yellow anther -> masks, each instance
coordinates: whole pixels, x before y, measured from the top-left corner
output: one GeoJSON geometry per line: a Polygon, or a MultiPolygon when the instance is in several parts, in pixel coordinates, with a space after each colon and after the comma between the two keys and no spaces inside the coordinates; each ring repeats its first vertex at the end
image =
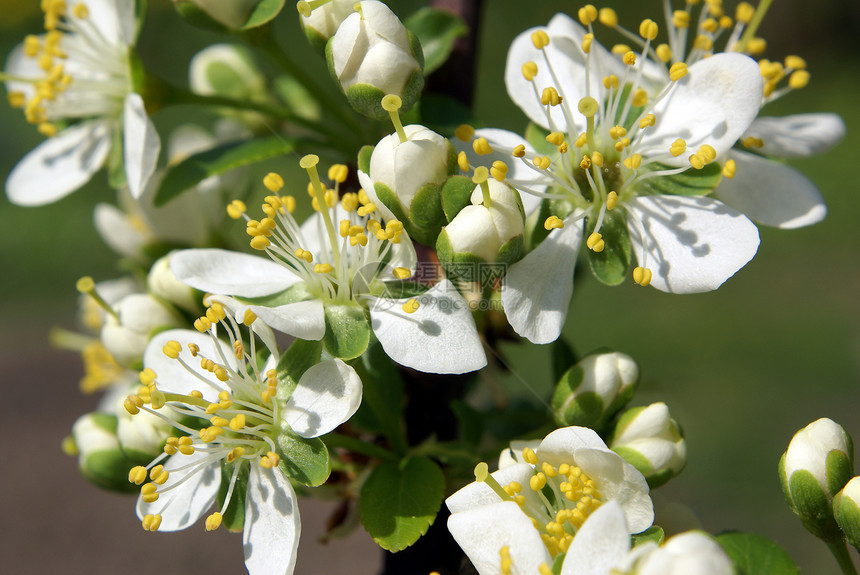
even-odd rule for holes
{"type": "Polygon", "coordinates": [[[38,125],[37,130],[43,135],[47,137],[52,137],[56,135],[58,131],[57,125],[47,122],[43,122],[38,125]]]}
{"type": "Polygon", "coordinates": [[[360,225],[350,225],[347,229],[346,236],[355,236],[359,234],[364,232],[364,227],[360,225]]]}
{"type": "Polygon", "coordinates": [[[237,219],[241,218],[243,214],[247,211],[247,207],[245,203],[238,199],[232,201],[227,207],[227,212],[229,217],[233,219],[237,219]]]}
{"type": "Polygon", "coordinates": [[[154,532],[158,530],[160,526],[163,517],[159,514],[146,514],[142,520],[142,526],[144,530],[150,532],[154,532]]]}
{"type": "Polygon", "coordinates": [[[210,427],[199,430],[199,435],[201,440],[205,443],[209,443],[213,441],[220,435],[224,432],[223,428],[215,426],[210,427]]]}
{"type": "Polygon", "coordinates": [[[133,395],[129,395],[124,401],[124,407],[129,414],[135,415],[139,412],[139,408],[143,406],[143,402],[139,396],[133,395]]]}
{"type": "Polygon", "coordinates": [[[810,78],[810,73],[806,70],[798,70],[793,72],[789,78],[788,85],[793,89],[799,89],[807,86],[809,82],[810,78]]]}
{"type": "Polygon", "coordinates": [[[377,208],[374,203],[369,203],[362,206],[357,209],[356,213],[361,217],[365,217],[374,212],[377,208]]]}
{"type": "Polygon", "coordinates": [[[29,35],[25,37],[23,45],[25,55],[32,58],[36,56],[41,50],[41,42],[39,37],[34,35],[29,35]]]}
{"type": "Polygon", "coordinates": [[[229,420],[217,415],[210,418],[211,425],[218,427],[225,427],[229,425],[229,420]]]}
{"type": "Polygon", "coordinates": [[[761,148],[764,144],[762,139],[753,136],[749,136],[741,140],[743,145],[748,148],[755,148],[753,147],[761,148]]]}
{"type": "Polygon", "coordinates": [[[617,75],[612,75],[604,77],[603,82],[604,87],[608,90],[611,89],[616,89],[619,85],[619,81],[617,75]]]}
{"type": "Polygon", "coordinates": [[[599,109],[599,104],[595,98],[587,96],[580,100],[578,104],[578,111],[588,118],[594,117],[597,113],[599,109]]]}
{"type": "Polygon", "coordinates": [[[329,168],[328,172],[328,176],[329,180],[337,183],[341,183],[345,182],[348,176],[348,167],[343,164],[334,164],[329,168]]]}
{"type": "Polygon", "coordinates": [[[728,16],[723,15],[725,16],[720,17],[719,22],[719,24],[720,28],[725,29],[731,28],[733,24],[733,19],[728,16]]]}
{"type": "Polygon", "coordinates": [[[788,55],[784,61],[785,67],[795,70],[801,70],[806,69],[807,65],[806,61],[802,58],[798,56],[794,55],[788,55]]]}
{"type": "Polygon", "coordinates": [[[366,246],[368,241],[367,237],[364,233],[360,233],[353,236],[350,236],[349,241],[350,245],[353,246],[357,245],[366,246]]]}
{"type": "Polygon", "coordinates": [[[541,156],[543,157],[538,156],[533,159],[533,164],[538,168],[544,170],[548,168],[551,164],[550,158],[546,156],[541,156]]]}
{"type": "Polygon", "coordinates": [[[641,154],[636,153],[625,159],[623,163],[628,169],[635,170],[639,168],[641,164],[642,158],[641,154]]]}
{"type": "Polygon", "coordinates": [[[622,60],[625,65],[631,66],[635,65],[636,61],[636,54],[632,51],[628,51],[623,55],[622,60]]]}
{"type": "Polygon", "coordinates": [[[380,221],[371,219],[367,221],[366,226],[368,232],[374,234],[382,228],[380,221]]]}
{"type": "Polygon", "coordinates": [[[549,37],[545,30],[537,30],[531,34],[531,39],[536,49],[542,49],[550,43],[549,37]]]}
{"type": "Polygon", "coordinates": [[[546,141],[552,144],[557,146],[564,142],[564,134],[561,132],[552,132],[545,137],[546,141]]]}
{"type": "Polygon", "coordinates": [[[243,414],[238,414],[229,421],[229,425],[230,429],[234,431],[238,431],[246,426],[246,416],[243,414]]]}
{"type": "Polygon", "coordinates": [[[511,575],[511,570],[513,563],[510,554],[509,546],[505,545],[506,546],[501,547],[499,552],[500,556],[500,563],[501,575],[511,575]]]}
{"type": "Polygon", "coordinates": [[[697,153],[705,159],[709,163],[716,159],[717,153],[715,149],[711,146],[707,144],[703,144],[699,149],[697,153]]]}
{"type": "Polygon", "coordinates": [[[205,317],[200,317],[194,321],[194,326],[197,331],[204,333],[208,331],[211,327],[211,322],[205,317]]]}
{"type": "Polygon", "coordinates": [[[583,39],[581,45],[583,52],[587,54],[590,53],[592,44],[594,39],[594,35],[592,33],[588,33],[583,36],[583,39]]]}
{"type": "Polygon", "coordinates": [[[417,311],[420,307],[420,303],[414,298],[410,298],[409,300],[402,305],[402,309],[406,314],[411,314],[417,311]]]}
{"type": "Polygon", "coordinates": [[[538,473],[530,478],[529,482],[530,488],[534,491],[540,491],[546,484],[546,476],[542,472],[538,472],[538,473]]]}
{"type": "Polygon", "coordinates": [[[609,129],[609,134],[611,138],[615,140],[619,139],[623,137],[627,134],[627,130],[623,127],[619,125],[617,125],[609,129]]]}
{"type": "Polygon", "coordinates": [[[657,37],[659,30],[658,26],[653,20],[645,18],[640,24],[639,31],[640,36],[647,40],[652,41],[657,37]]]}
{"type": "Polygon", "coordinates": [[[618,20],[616,11],[611,8],[601,8],[598,14],[598,18],[600,23],[608,27],[613,28],[617,26],[618,20]]]}
{"type": "Polygon", "coordinates": [[[227,457],[227,461],[231,463],[245,454],[245,449],[242,447],[235,447],[228,453],[227,457]]]}
{"type": "Polygon", "coordinates": [[[282,177],[278,174],[274,172],[269,172],[263,179],[263,184],[269,191],[273,192],[277,192],[281,190],[284,186],[284,181],[282,177]]]}
{"type": "Polygon", "coordinates": [[[648,95],[645,90],[640,88],[634,93],[632,102],[633,106],[640,107],[644,106],[648,100],[648,95]]]}
{"type": "Polygon", "coordinates": [[[547,218],[544,223],[544,228],[549,231],[553,229],[560,229],[564,227],[564,222],[557,216],[554,215],[547,218]]]}
{"type": "Polygon", "coordinates": [[[589,4],[584,6],[578,10],[578,18],[583,26],[588,26],[598,19],[599,13],[594,5],[589,4]]]}
{"type": "MultiPolygon", "coordinates": [[[[341,237],[347,237],[349,234],[349,230],[351,226],[350,220],[344,219],[339,222],[339,233],[341,237]]],[[[299,248],[293,253],[300,258],[304,250],[299,248]]]]}
{"type": "Polygon", "coordinates": [[[462,172],[467,172],[471,169],[470,168],[467,155],[464,151],[460,151],[458,155],[457,160],[458,166],[462,172]]]}
{"type": "Polygon", "coordinates": [[[701,29],[711,34],[717,31],[719,25],[717,20],[713,18],[708,18],[703,21],[701,25],[701,29]]]}
{"type": "Polygon", "coordinates": [[[668,44],[662,43],[656,47],[656,52],[657,56],[662,62],[667,63],[672,59],[673,52],[668,44]]]}
{"type": "Polygon", "coordinates": [[[754,56],[759,55],[765,52],[767,45],[766,41],[762,38],[758,37],[752,37],[748,42],[746,46],[745,52],[749,55],[754,56]]]}
{"type": "Polygon", "coordinates": [[[454,133],[455,137],[464,142],[469,142],[473,138],[475,131],[473,127],[467,124],[461,124],[456,128],[454,133]]]}
{"type": "Polygon", "coordinates": [[[148,386],[153,383],[156,379],[156,373],[150,368],[144,368],[139,374],[139,381],[143,384],[148,386]]]}
{"type": "Polygon", "coordinates": [[[473,141],[473,148],[476,154],[481,155],[487,155],[492,153],[492,149],[489,144],[486,138],[482,137],[473,141]]]}
{"type": "Polygon", "coordinates": [[[644,287],[649,285],[651,281],[652,277],[652,273],[650,269],[637,266],[633,271],[633,279],[635,283],[644,287]]]}
{"type": "Polygon", "coordinates": [[[371,202],[371,199],[363,189],[359,189],[358,194],[358,198],[359,202],[361,205],[365,205],[371,202]]]}
{"type": "Polygon", "coordinates": [[[611,52],[616,55],[622,56],[626,53],[630,51],[630,46],[625,44],[616,44],[611,48],[611,52]]]}
{"type": "Polygon", "coordinates": [[[583,132],[576,139],[574,143],[574,147],[580,148],[584,146],[587,141],[587,133],[583,132]]]}
{"type": "Polygon", "coordinates": [[[253,249],[262,251],[269,247],[271,243],[267,237],[261,235],[256,237],[255,237],[250,241],[250,245],[253,249]]]}
{"type": "Polygon", "coordinates": [[[549,478],[553,478],[557,476],[557,470],[552,465],[547,462],[542,462],[541,468],[544,474],[549,478]]]}
{"type": "Polygon", "coordinates": [[[600,152],[596,151],[591,154],[591,161],[595,166],[600,167],[604,167],[604,157],[600,152]]]}
{"type": "MultiPolygon", "coordinates": [[[[294,255],[308,263],[311,263],[313,260],[313,255],[309,251],[299,248],[294,251],[294,255]]],[[[344,234],[343,237],[347,237],[344,234]]]]}
{"type": "Polygon", "coordinates": [[[740,22],[747,24],[750,22],[753,17],[755,12],[755,8],[751,4],[747,2],[742,2],[737,5],[735,13],[735,19],[740,22]]]}
{"type": "Polygon", "coordinates": [[[643,129],[654,126],[656,122],[656,117],[654,113],[649,113],[643,118],[639,121],[639,125],[640,129],[643,129]]]}
{"type": "Polygon", "coordinates": [[[530,448],[527,447],[523,449],[523,458],[525,462],[532,465],[536,465],[538,461],[537,457],[534,451],[530,448]]]}
{"type": "Polygon", "coordinates": [[[152,482],[158,485],[162,485],[168,480],[169,476],[169,472],[164,469],[163,465],[159,464],[152,468],[149,475],[152,482]]]}
{"type": "Polygon", "coordinates": [[[689,160],[692,167],[698,170],[703,169],[706,164],[705,158],[698,154],[690,155],[689,160]]]}
{"type": "Polygon", "coordinates": [[[678,138],[671,144],[670,149],[670,153],[674,158],[682,154],[686,151],[687,145],[684,139],[678,138]]]}
{"type": "Polygon", "coordinates": [[[688,74],[687,64],[683,62],[677,62],[671,66],[669,74],[671,81],[677,81],[679,80],[688,74]]]}
{"type": "Polygon", "coordinates": [[[191,438],[186,436],[178,439],[178,450],[181,454],[186,455],[192,455],[195,451],[191,438]]]}
{"type": "Polygon", "coordinates": [[[734,159],[728,159],[723,166],[722,171],[722,175],[728,179],[731,179],[735,177],[737,168],[736,163],[734,159]]]}
{"type": "Polygon", "coordinates": [[[411,272],[408,268],[402,267],[396,267],[392,270],[392,274],[399,280],[403,280],[407,279],[412,276],[411,272]]]}
{"type": "Polygon", "coordinates": [[[315,264],[314,269],[314,273],[329,273],[333,271],[333,267],[328,263],[321,264],[315,264]]]}
{"type": "Polygon", "coordinates": [[[146,479],[147,475],[147,471],[145,467],[141,466],[135,466],[129,471],[128,478],[129,482],[137,485],[141,485],[146,479]]]}
{"type": "Polygon", "coordinates": [[[607,197],[606,202],[607,210],[612,210],[616,206],[618,199],[618,194],[614,191],[610,191],[607,197]]]}
{"type": "MultiPolygon", "coordinates": [[[[245,310],[242,319],[242,323],[247,326],[251,325],[257,320],[257,316],[250,308],[245,310]]],[[[195,355],[197,354],[192,354],[195,355]]]]}
{"type": "Polygon", "coordinates": [[[26,102],[26,97],[24,93],[15,91],[10,91],[7,95],[8,104],[13,108],[21,108],[25,106],[26,102]]]}
{"type": "Polygon", "coordinates": [[[506,177],[508,172],[508,167],[506,163],[500,160],[496,160],[498,161],[494,161],[489,171],[493,178],[500,182],[504,181],[506,177]]]}
{"type": "Polygon", "coordinates": [[[589,156],[588,155],[584,155],[580,163],[580,168],[584,170],[588,170],[591,166],[591,160],[589,156]]]}
{"type": "Polygon", "coordinates": [[[616,142],[614,146],[616,150],[620,152],[630,145],[630,141],[631,142],[629,138],[626,137],[616,142]]]}
{"type": "Polygon", "coordinates": [[[598,253],[603,251],[605,247],[605,243],[600,233],[594,232],[587,239],[586,246],[593,251],[598,253]]]}
{"type": "Polygon", "coordinates": [[[147,483],[142,486],[140,491],[142,500],[146,503],[152,503],[158,500],[159,495],[157,492],[157,486],[153,483],[147,483]]]}
{"type": "Polygon", "coordinates": [[[189,394],[189,396],[198,399],[202,399],[203,395],[201,394],[203,393],[198,390],[192,390],[189,394]]]}
{"type": "Polygon", "coordinates": [[[541,98],[541,104],[545,106],[555,106],[559,105],[562,101],[562,99],[558,92],[556,88],[552,87],[547,87],[542,91],[541,98]]]}
{"type": "Polygon", "coordinates": [[[260,461],[260,465],[266,468],[270,469],[278,466],[280,459],[279,455],[271,451],[269,451],[265,456],[261,457],[260,461]]]}
{"type": "Polygon", "coordinates": [[[552,570],[550,566],[545,562],[542,562],[538,567],[538,569],[539,575],[552,575],[552,570]]]}
{"type": "Polygon", "coordinates": [[[509,486],[513,492],[514,493],[520,493],[523,489],[521,484],[517,482],[514,481],[509,484],[509,486]]]}
{"type": "Polygon", "coordinates": [[[206,531],[212,531],[217,530],[220,526],[222,522],[222,516],[220,512],[214,512],[206,518],[205,523],[205,527],[206,531]]]}
{"type": "Polygon", "coordinates": [[[687,10],[675,10],[672,15],[672,24],[677,28],[689,28],[690,14],[687,10]]]}
{"type": "Polygon", "coordinates": [[[713,39],[706,35],[697,35],[693,42],[693,47],[694,49],[707,52],[713,48],[713,39]]]}
{"type": "Polygon", "coordinates": [[[513,149],[512,154],[515,157],[520,158],[524,157],[525,153],[525,145],[523,144],[519,144],[513,149]]]}

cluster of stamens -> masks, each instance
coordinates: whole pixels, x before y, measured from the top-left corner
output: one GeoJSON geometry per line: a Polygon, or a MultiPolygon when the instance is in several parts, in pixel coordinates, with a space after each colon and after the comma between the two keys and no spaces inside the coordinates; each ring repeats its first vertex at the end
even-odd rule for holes
{"type": "MultiPolygon", "coordinates": [[[[214,462],[225,461],[234,465],[226,497],[221,509],[207,517],[206,530],[217,529],[230,500],[242,463],[254,461],[267,468],[276,467],[280,461],[272,438],[274,431],[274,398],[278,384],[276,371],[272,368],[264,373],[257,369],[255,339],[250,335],[248,349],[241,335],[240,324],[228,315],[220,303],[214,302],[195,323],[196,330],[210,335],[217,351],[215,357],[205,357],[196,343],[188,343],[186,347],[191,357],[198,360],[202,372],[212,374],[212,379],[193,369],[181,356],[184,347],[174,339],[164,344],[162,351],[165,356],[178,362],[203,385],[218,392],[216,401],[207,401],[201,391],[195,389],[186,395],[162,391],[158,386],[156,373],[149,367],[140,372],[141,385],[135,394],[129,395],[124,402],[125,409],[132,415],[144,411],[156,415],[183,434],[167,438],[162,454],[145,466],[133,467],[129,473],[129,481],[141,487],[141,498],[146,503],[153,503],[192,474],[201,472],[214,462]],[[162,463],[169,456],[189,456],[197,452],[205,453],[205,457],[176,469],[194,467],[178,482],[163,488],[170,475],[162,463]],[[232,354],[226,353],[215,336],[216,327],[223,329],[231,341],[232,354]]],[[[156,531],[161,521],[161,516],[147,514],[142,521],[145,530],[156,531]]],[[[256,316],[248,310],[241,323],[248,327],[256,320],[256,316]]]]}

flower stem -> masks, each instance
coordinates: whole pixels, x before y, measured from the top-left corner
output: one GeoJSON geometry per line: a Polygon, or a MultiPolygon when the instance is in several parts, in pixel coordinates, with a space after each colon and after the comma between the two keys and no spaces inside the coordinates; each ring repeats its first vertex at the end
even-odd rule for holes
{"type": "Polygon", "coordinates": [[[857,575],[857,571],[851,559],[846,543],[844,540],[832,541],[827,542],[828,547],[839,565],[841,570],[844,575],[857,575]]]}
{"type": "Polygon", "coordinates": [[[754,36],[773,0],[761,0],[751,20],[747,26],[740,40],[734,49],[737,52],[743,52],[747,44],[754,36]]]}

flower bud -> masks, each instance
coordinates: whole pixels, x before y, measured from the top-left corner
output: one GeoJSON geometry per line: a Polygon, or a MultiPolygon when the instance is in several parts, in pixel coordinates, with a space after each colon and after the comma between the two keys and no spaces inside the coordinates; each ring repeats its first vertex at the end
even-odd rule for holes
{"type": "Polygon", "coordinates": [[[135,465],[122,451],[116,434],[117,426],[117,418],[110,414],[94,412],[81,416],[72,427],[72,436],[78,455],[80,473],[87,479],[102,488],[118,491],[135,492],[137,487],[128,483],[128,470],[135,465]]]}
{"type": "Polygon", "coordinates": [[[842,530],[848,542],[860,551],[860,477],[854,477],[834,496],[833,505],[834,516],[837,523],[842,530]]]}
{"type": "Polygon", "coordinates": [[[735,571],[732,561],[720,545],[709,535],[700,531],[689,531],[669,538],[662,546],[652,542],[636,546],[628,554],[620,566],[619,572],[641,575],[733,575],[735,571]]]}
{"type": "Polygon", "coordinates": [[[652,489],[662,485],[682,470],[686,462],[686,444],[679,426],[675,420],[671,418],[666,403],[658,402],[645,407],[638,407],[627,410],[619,419],[615,425],[609,440],[609,447],[623,457],[643,474],[652,489]]]}
{"type": "Polygon", "coordinates": [[[223,27],[234,30],[239,30],[245,26],[253,10],[261,0],[173,0],[177,12],[187,21],[193,25],[207,29],[223,29],[223,27]]]}
{"type": "MultiPolygon", "coordinates": [[[[126,396],[119,398],[115,408],[117,418],[116,435],[120,448],[127,457],[136,461],[150,461],[159,454],[166,440],[175,429],[158,416],[143,410],[132,416],[123,406],[126,396]]],[[[160,412],[173,411],[169,406],[161,406],[160,412]]],[[[174,410],[172,417],[178,417],[174,410]]]]}
{"type": "Polygon", "coordinates": [[[834,519],[831,505],[834,496],[846,485],[853,475],[853,441],[840,425],[829,419],[823,418],[810,424],[795,434],[779,463],[780,480],[788,503],[793,512],[799,516],[807,529],[816,536],[828,541],[842,539],[842,534],[834,519]]]}
{"type": "Polygon", "coordinates": [[[154,262],[147,277],[147,286],[150,292],[178,307],[193,313],[198,311],[201,307],[201,303],[195,295],[195,290],[189,286],[178,281],[169,266],[169,254],[154,262]]]}
{"type": "Polygon", "coordinates": [[[393,93],[401,98],[404,112],[411,108],[418,98],[423,87],[423,52],[417,37],[406,29],[394,13],[384,3],[374,0],[363,0],[358,5],[358,11],[348,16],[341,24],[326,46],[326,55],[331,75],[340,85],[355,110],[368,116],[380,119],[388,118],[388,114],[381,106],[382,97],[393,93]]]}
{"type": "Polygon", "coordinates": [[[327,3],[314,9],[308,16],[300,15],[300,22],[305,34],[312,45],[323,51],[327,42],[336,32],[341,23],[354,12],[355,0],[332,0],[327,3]]]}
{"type": "Polygon", "coordinates": [[[437,253],[449,276],[456,276],[468,281],[490,280],[493,275],[481,270],[481,264],[490,263],[506,264],[517,260],[522,252],[522,235],[524,227],[524,212],[518,193],[508,185],[490,178],[483,184],[476,187],[471,198],[472,204],[464,207],[440,233],[436,245],[437,253]],[[483,185],[489,186],[490,207],[484,206],[483,185]]]}
{"type": "Polygon", "coordinates": [[[599,429],[632,398],[639,380],[639,368],[633,359],[623,353],[615,352],[602,352],[590,355],[569,369],[561,378],[557,385],[552,402],[556,420],[563,425],[575,425],[599,429]]]}
{"type": "Polygon", "coordinates": [[[119,364],[126,366],[134,366],[139,363],[148,341],[153,332],[177,324],[176,319],[169,308],[153,296],[146,294],[132,294],[119,301],[114,308],[116,316],[108,314],[100,335],[103,345],[119,364]]]}
{"type": "Polygon", "coordinates": [[[249,50],[240,45],[226,44],[214,44],[198,52],[192,59],[189,66],[189,81],[192,92],[203,95],[217,95],[240,100],[265,101],[267,93],[265,78],[256,65],[249,50]]]}

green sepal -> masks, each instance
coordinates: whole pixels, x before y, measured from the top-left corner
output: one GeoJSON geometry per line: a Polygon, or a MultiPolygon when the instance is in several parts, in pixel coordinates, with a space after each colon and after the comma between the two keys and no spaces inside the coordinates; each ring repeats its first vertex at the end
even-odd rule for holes
{"type": "Polygon", "coordinates": [[[361,505],[360,510],[362,524],[378,545],[391,552],[401,551],[417,541],[435,520],[443,500],[445,484],[444,476],[438,465],[428,458],[420,456],[406,458],[399,462],[386,462],[373,469],[362,487],[360,494],[361,505]]]}
{"type": "Polygon", "coordinates": [[[222,525],[230,532],[241,532],[244,526],[245,506],[250,469],[247,460],[239,459],[237,463],[228,463],[225,459],[220,466],[221,480],[217,496],[216,503],[218,509],[222,508],[228,491],[232,475],[237,464],[241,466],[238,473],[233,491],[228,504],[222,515],[222,525]]]}
{"type": "Polygon", "coordinates": [[[453,175],[446,180],[442,187],[441,194],[441,204],[448,223],[450,223],[463,208],[471,204],[471,198],[476,186],[469,177],[460,175],[453,175]]]}
{"type": "Polygon", "coordinates": [[[524,252],[524,243],[523,234],[515,236],[502,245],[497,252],[496,262],[500,264],[511,265],[520,259],[524,252]]]}
{"type": "Polygon", "coordinates": [[[311,367],[320,361],[323,345],[322,341],[296,339],[281,356],[276,368],[279,384],[276,397],[279,401],[286,401],[291,395],[303,374],[311,367]]]}
{"type": "Polygon", "coordinates": [[[314,296],[310,292],[304,282],[299,282],[282,291],[270,295],[255,297],[236,297],[237,300],[243,303],[251,305],[257,305],[267,307],[276,307],[293,303],[314,299],[314,296]]]}
{"type": "Polygon", "coordinates": [[[210,15],[197,5],[191,2],[186,2],[179,0],[173,0],[174,8],[183,20],[194,27],[219,33],[227,33],[230,31],[228,27],[212,18],[210,15]]]}
{"type": "Polygon", "coordinates": [[[788,485],[791,499],[794,506],[794,510],[800,518],[807,530],[825,541],[832,541],[841,539],[843,535],[833,517],[830,500],[824,490],[812,473],[803,468],[792,473],[788,480],[788,485]]]}
{"type": "MultiPolygon", "coordinates": [[[[442,215],[431,214],[431,217],[438,217],[441,223],[435,228],[425,228],[414,223],[404,210],[399,199],[393,191],[385,183],[374,183],[374,190],[379,200],[391,211],[395,218],[403,223],[404,227],[411,239],[425,245],[432,246],[435,242],[441,225],[442,215]]],[[[415,211],[420,211],[425,202],[431,212],[442,212],[440,208],[433,207],[434,204],[441,205],[437,186],[436,192],[431,190],[424,192],[428,186],[435,186],[435,183],[423,187],[413,199],[412,206],[419,202],[419,208],[415,211]],[[418,195],[424,194],[420,200],[418,195]]]]}
{"type": "Polygon", "coordinates": [[[733,532],[726,532],[716,536],[716,540],[722,547],[734,564],[736,571],[736,575],[799,575],[800,571],[790,556],[783,548],[773,541],[761,535],[751,533],[733,532]]]}
{"type": "Polygon", "coordinates": [[[104,489],[124,493],[132,493],[139,492],[140,487],[128,481],[129,470],[137,464],[129,460],[121,450],[117,448],[90,452],[80,458],[79,465],[79,470],[82,476],[92,483],[104,489]]]}
{"type": "Polygon", "coordinates": [[[246,30],[264,25],[276,17],[284,7],[285,0],[260,0],[257,4],[251,11],[248,18],[242,27],[242,29],[246,30]]]}
{"type": "Polygon", "coordinates": [[[840,491],[850,481],[853,476],[853,463],[847,454],[839,450],[832,450],[827,454],[825,466],[825,475],[829,492],[833,495],[840,491]]]}
{"type": "Polygon", "coordinates": [[[90,412],[89,417],[93,424],[113,435],[116,435],[118,428],[118,418],[114,415],[101,412],[90,412]]]}
{"type": "MultiPolygon", "coordinates": [[[[423,71],[425,67],[425,61],[424,50],[421,44],[421,42],[417,34],[407,28],[406,31],[411,53],[416,60],[419,66],[419,72],[421,72],[421,87],[419,90],[423,89],[423,71]]],[[[404,109],[408,109],[411,105],[407,107],[404,103],[404,109]]],[[[407,82],[407,87],[409,83],[407,82]]]]}
{"type": "Polygon", "coordinates": [[[604,405],[601,396],[595,392],[576,393],[578,388],[584,380],[585,374],[584,369],[578,364],[571,367],[560,379],[555,389],[551,404],[557,422],[565,427],[573,425],[596,428],[604,413],[604,405]]]}
{"type": "Polygon", "coordinates": [[[561,553],[554,558],[552,566],[552,571],[553,575],[561,575],[561,570],[564,563],[564,560],[566,556],[566,551],[565,553],[561,553]]]}
{"type": "Polygon", "coordinates": [[[382,98],[386,95],[382,90],[369,84],[354,84],[346,90],[345,94],[349,103],[355,111],[374,119],[382,121],[389,117],[389,114],[382,108],[381,103],[382,98]]]}
{"type": "Polygon", "coordinates": [[[525,139],[532,147],[539,154],[552,157],[558,154],[558,150],[556,146],[548,142],[546,138],[550,133],[550,131],[531,122],[527,126],[525,132],[525,139]]]}
{"type": "Polygon", "coordinates": [[[304,485],[315,487],[324,483],[328,478],[331,472],[331,463],[329,453],[323,441],[318,438],[303,438],[294,433],[284,422],[276,435],[276,451],[280,458],[279,469],[288,477],[304,485]]]}
{"type": "Polygon", "coordinates": [[[433,183],[428,183],[421,187],[413,198],[410,207],[410,219],[413,225],[427,231],[427,233],[432,234],[434,240],[444,222],[444,214],[441,203],[441,189],[439,184],[433,183]]]}
{"type": "Polygon", "coordinates": [[[405,212],[401,203],[397,196],[385,183],[374,183],[374,190],[378,198],[392,213],[396,219],[404,223],[404,228],[409,223],[409,219],[405,212]]]}
{"type": "MultiPolygon", "coordinates": [[[[419,100],[424,87],[424,76],[420,68],[413,72],[407,81],[401,95],[402,106],[401,109],[401,114],[408,113],[419,100]]],[[[415,39],[417,42],[417,37],[410,33],[410,40],[415,39]]],[[[385,118],[389,117],[386,111],[385,118]]],[[[381,100],[379,106],[381,110],[381,100]]]]}
{"type": "Polygon", "coordinates": [[[449,57],[457,38],[468,34],[468,28],[463,20],[458,16],[448,11],[436,8],[425,7],[414,13],[403,22],[404,26],[420,40],[420,47],[424,62],[424,76],[428,75],[442,65],[449,57]]]}
{"type": "Polygon", "coordinates": [[[856,548],[860,548],[860,508],[855,501],[849,497],[845,497],[842,491],[835,496],[833,503],[834,517],[845,536],[848,543],[856,548]]]}
{"type": "Polygon", "coordinates": [[[371,159],[374,149],[374,147],[370,145],[365,145],[359,150],[357,158],[357,163],[359,170],[369,175],[370,171],[370,163],[371,159]]]}
{"type": "Polygon", "coordinates": [[[369,342],[371,329],[363,308],[356,304],[326,304],[324,310],[326,331],[323,340],[326,349],[332,356],[346,360],[353,359],[362,354],[367,348],[369,342]]]}
{"type": "Polygon", "coordinates": [[[662,544],[665,538],[664,530],[659,525],[653,525],[641,533],[632,535],[632,546],[634,547],[647,542],[652,542],[658,545],[662,544]]]}
{"type": "Polygon", "coordinates": [[[329,39],[324,36],[317,30],[311,27],[306,26],[304,22],[304,18],[300,18],[301,26],[305,36],[312,48],[321,54],[325,56],[326,46],[329,39]]]}
{"type": "Polygon", "coordinates": [[[190,156],[177,164],[168,167],[163,180],[155,196],[154,205],[162,206],[186,190],[195,186],[207,178],[241,167],[256,163],[272,157],[292,152],[295,146],[294,142],[286,139],[281,135],[253,139],[229,142],[190,156]]]}
{"type": "Polygon", "coordinates": [[[127,183],[124,160],[123,128],[121,122],[117,122],[112,125],[111,144],[107,162],[107,170],[109,186],[114,189],[122,189],[127,183]]]}
{"type": "MultiPolygon", "coordinates": [[[[600,231],[606,247],[600,253],[586,248],[589,262],[592,272],[598,280],[607,285],[613,286],[623,283],[627,277],[630,269],[632,249],[627,226],[626,215],[617,210],[606,212],[600,231]]],[[[584,239],[586,239],[593,233],[596,219],[589,216],[584,239]]]]}
{"type": "Polygon", "coordinates": [[[479,281],[479,275],[478,270],[487,263],[483,258],[469,253],[461,252],[455,253],[451,244],[446,230],[443,227],[438,236],[435,245],[438,259],[445,271],[446,276],[452,279],[457,279],[468,282],[472,282],[479,281]]]}
{"type": "MultiPolygon", "coordinates": [[[[639,195],[666,195],[697,196],[706,195],[715,189],[722,179],[722,166],[717,162],[712,162],[699,170],[691,167],[685,171],[677,174],[648,178],[643,180],[637,188],[639,195]]],[[[652,164],[652,171],[659,170],[670,170],[674,167],[659,164],[652,164]]]]}
{"type": "Polygon", "coordinates": [[[378,342],[373,342],[362,356],[351,364],[363,383],[362,404],[349,422],[364,430],[384,435],[389,441],[393,450],[399,455],[403,456],[408,448],[402,416],[402,412],[405,401],[404,383],[399,371],[378,342]]]}

